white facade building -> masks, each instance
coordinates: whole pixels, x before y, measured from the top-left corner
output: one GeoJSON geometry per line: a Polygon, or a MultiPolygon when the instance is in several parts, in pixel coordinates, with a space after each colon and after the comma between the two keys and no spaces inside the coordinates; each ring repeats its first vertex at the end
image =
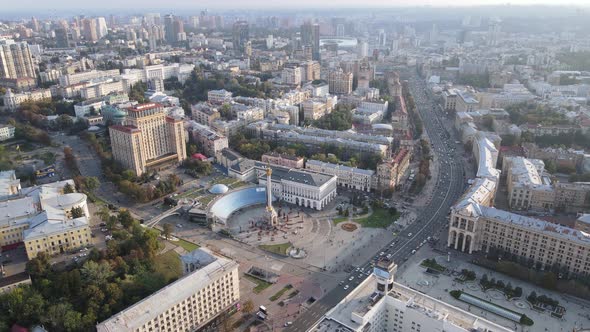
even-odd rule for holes
{"type": "Polygon", "coordinates": [[[321,321],[307,331],[314,332],[379,332],[383,331],[398,332],[420,331],[425,332],[441,331],[452,332],[468,332],[475,331],[498,332],[508,332],[513,330],[497,324],[447,303],[395,282],[394,277],[397,267],[393,262],[386,260],[380,260],[374,268],[374,272],[354,289],[339,303],[327,313],[321,321]]]}
{"type": "Polygon", "coordinates": [[[223,89],[221,90],[212,90],[208,91],[208,101],[209,103],[221,105],[219,104],[230,103],[232,100],[232,93],[223,89]]]}
{"type": "Polygon", "coordinates": [[[97,332],[132,331],[136,332],[165,331],[185,332],[196,331],[211,321],[220,314],[233,308],[239,300],[239,280],[238,263],[224,257],[213,254],[207,249],[201,248],[181,257],[185,276],[97,325],[97,332]]]}
{"type": "MultiPolygon", "coordinates": [[[[279,199],[295,205],[311,208],[317,210],[321,210],[336,197],[337,177],[334,175],[310,172],[299,169],[292,169],[271,165],[272,171],[272,187],[273,195],[279,199]]],[[[266,185],[266,178],[265,173],[267,165],[259,162],[255,164],[259,185],[266,185]]]]}
{"type": "Polygon", "coordinates": [[[3,97],[4,105],[8,110],[14,110],[18,108],[22,103],[29,101],[39,101],[45,99],[52,99],[52,94],[50,89],[44,89],[27,92],[17,93],[13,93],[9,88],[3,97]]]}
{"type": "Polygon", "coordinates": [[[0,124],[0,141],[4,141],[9,139],[14,138],[15,132],[15,127],[11,125],[8,125],[0,124]]]}
{"type": "Polygon", "coordinates": [[[371,170],[359,169],[359,168],[324,162],[316,160],[308,160],[306,163],[305,168],[311,171],[333,175],[337,176],[337,184],[346,188],[370,192],[373,179],[375,172],[371,170]]]}

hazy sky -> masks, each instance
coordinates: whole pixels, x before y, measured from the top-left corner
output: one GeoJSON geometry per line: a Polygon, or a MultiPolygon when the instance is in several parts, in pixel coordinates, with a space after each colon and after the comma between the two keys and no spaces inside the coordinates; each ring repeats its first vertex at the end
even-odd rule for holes
{"type": "Polygon", "coordinates": [[[321,1],[315,0],[166,0],[101,0],[97,1],[71,0],[1,0],[2,4],[2,11],[13,11],[31,12],[43,10],[55,11],[94,10],[99,10],[110,13],[117,9],[132,10],[138,12],[143,12],[147,9],[159,9],[169,12],[175,12],[179,8],[200,10],[204,8],[215,9],[235,9],[246,8],[250,9],[279,8],[298,8],[303,9],[307,8],[354,7],[384,7],[429,5],[434,6],[464,6],[510,4],[517,5],[545,4],[554,5],[575,5],[590,6],[590,0],[513,0],[509,1],[493,0],[369,0],[325,0],[321,1]]]}

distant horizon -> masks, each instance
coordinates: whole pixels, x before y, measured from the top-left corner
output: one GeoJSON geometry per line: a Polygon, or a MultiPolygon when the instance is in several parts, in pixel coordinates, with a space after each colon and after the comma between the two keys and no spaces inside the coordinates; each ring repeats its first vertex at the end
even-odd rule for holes
{"type": "Polygon", "coordinates": [[[330,1],[319,3],[313,0],[301,0],[297,2],[286,2],[282,0],[276,0],[271,4],[264,0],[250,0],[246,5],[243,1],[237,0],[215,1],[207,0],[197,3],[187,0],[175,0],[176,5],[168,3],[163,7],[161,1],[145,0],[130,0],[124,1],[104,0],[98,4],[94,2],[79,8],[82,2],[69,0],[39,3],[32,0],[23,0],[2,6],[4,16],[26,15],[51,16],[61,14],[82,13],[89,12],[93,13],[116,14],[145,13],[152,12],[177,13],[182,10],[192,13],[208,10],[224,12],[251,11],[259,11],[264,12],[286,10],[294,10],[299,13],[311,10],[331,10],[336,11],[365,9],[370,10],[378,9],[415,8],[419,9],[452,8],[475,9],[485,7],[495,7],[499,8],[514,7],[558,7],[563,9],[572,8],[590,8],[590,2],[586,0],[570,0],[565,3],[558,3],[554,0],[546,0],[539,3],[534,0],[501,1],[497,0],[456,0],[451,3],[446,1],[434,0],[418,0],[411,2],[396,0],[391,1],[375,0],[367,0],[361,4],[357,1],[348,0],[330,1]]]}

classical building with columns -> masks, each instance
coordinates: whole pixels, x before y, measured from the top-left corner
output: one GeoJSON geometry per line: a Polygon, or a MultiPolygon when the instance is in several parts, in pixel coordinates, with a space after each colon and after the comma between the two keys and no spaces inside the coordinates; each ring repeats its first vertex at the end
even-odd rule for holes
{"type": "Polygon", "coordinates": [[[310,172],[299,169],[293,169],[272,165],[267,165],[260,162],[256,162],[255,166],[257,178],[260,185],[266,185],[266,168],[270,167],[272,170],[271,182],[272,180],[272,191],[274,196],[283,201],[299,206],[311,208],[317,210],[321,210],[336,197],[337,177],[329,174],[310,172]]]}
{"type": "Polygon", "coordinates": [[[541,220],[493,208],[494,199],[499,180],[500,171],[494,168],[497,160],[496,146],[481,132],[476,132],[473,139],[473,149],[478,165],[477,177],[469,189],[458,202],[451,208],[447,246],[468,253],[482,251],[487,253],[492,248],[499,249],[535,262],[545,268],[549,268],[557,264],[572,273],[590,273],[590,236],[583,227],[571,228],[541,220]]]}

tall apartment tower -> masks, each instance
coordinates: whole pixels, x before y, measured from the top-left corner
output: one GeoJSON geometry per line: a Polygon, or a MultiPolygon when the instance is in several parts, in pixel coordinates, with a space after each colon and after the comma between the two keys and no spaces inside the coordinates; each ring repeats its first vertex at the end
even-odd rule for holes
{"type": "Polygon", "coordinates": [[[174,26],[175,24],[175,16],[171,14],[169,14],[164,16],[164,25],[165,39],[168,43],[172,43],[176,42],[176,35],[174,26]]]}
{"type": "Polygon", "coordinates": [[[15,42],[12,40],[0,40],[0,78],[14,79],[27,77],[36,78],[36,67],[34,63],[27,42],[15,42]]]}
{"type": "Polygon", "coordinates": [[[92,18],[86,18],[82,20],[82,26],[84,38],[88,41],[93,42],[97,41],[99,37],[98,38],[97,25],[97,20],[92,18]]]}
{"type": "Polygon", "coordinates": [[[247,42],[249,41],[249,27],[248,22],[244,21],[236,21],[233,26],[233,37],[232,39],[234,51],[238,54],[244,54],[246,51],[247,42]]]}
{"type": "Polygon", "coordinates": [[[349,94],[352,92],[353,74],[349,72],[345,72],[341,69],[329,72],[328,78],[329,92],[332,94],[349,94]]]}
{"type": "Polygon", "coordinates": [[[487,41],[488,46],[497,46],[499,41],[500,34],[501,28],[501,22],[500,20],[496,18],[492,18],[489,22],[488,28],[487,41]]]}
{"type": "Polygon", "coordinates": [[[315,61],[320,61],[320,28],[319,24],[313,24],[308,22],[301,25],[301,40],[302,46],[311,46],[312,52],[312,59],[315,61]]]}
{"type": "Polygon", "coordinates": [[[138,176],[150,169],[161,167],[167,164],[178,163],[186,159],[185,136],[182,120],[166,116],[161,104],[154,103],[146,103],[128,109],[128,115],[124,126],[116,125],[110,127],[110,136],[114,159],[120,162],[125,167],[134,171],[138,176]]]}

